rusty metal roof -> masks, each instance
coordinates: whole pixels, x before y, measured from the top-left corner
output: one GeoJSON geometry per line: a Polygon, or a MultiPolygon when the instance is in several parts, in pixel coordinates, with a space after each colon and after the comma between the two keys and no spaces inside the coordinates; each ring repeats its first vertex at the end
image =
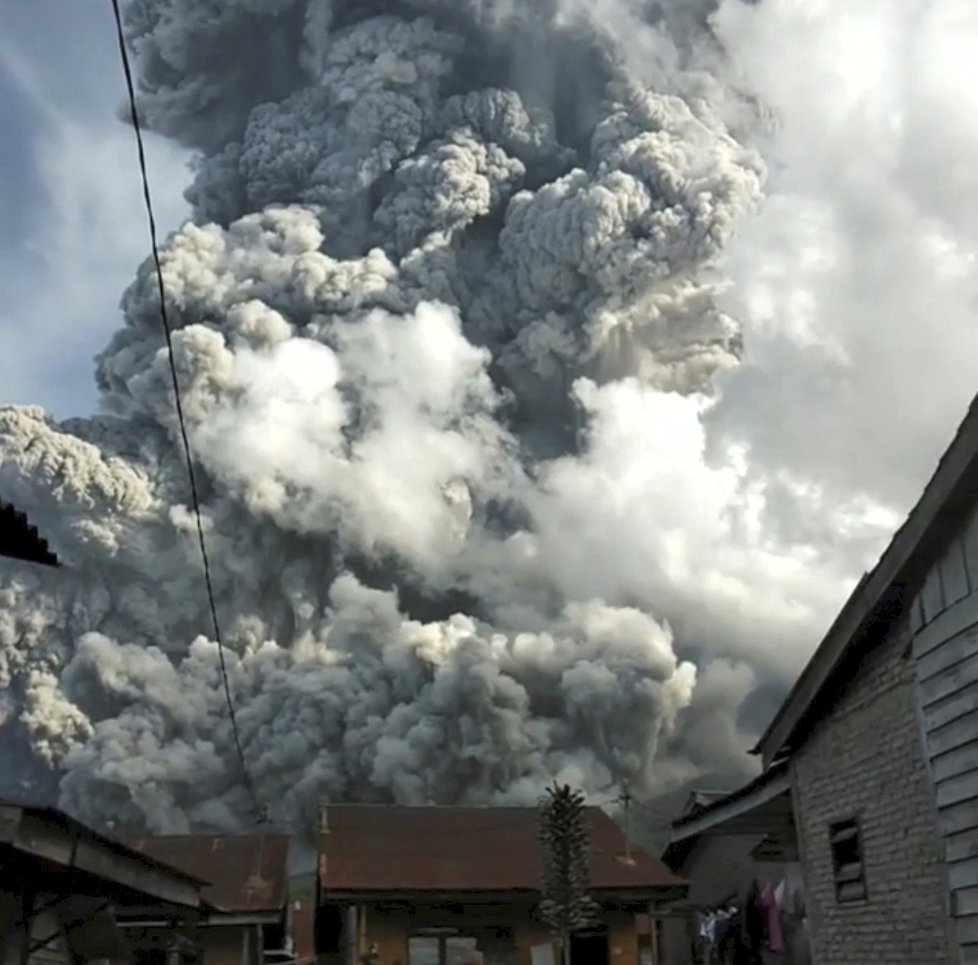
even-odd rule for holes
{"type": "Polygon", "coordinates": [[[199,906],[204,883],[202,879],[168,861],[166,855],[156,856],[101,833],[54,807],[0,797],[0,844],[31,855],[43,862],[45,876],[52,879],[60,875],[76,876],[82,868],[77,862],[79,857],[78,841],[88,844],[83,871],[149,897],[195,908],[199,906]],[[37,850],[39,837],[45,839],[51,855],[60,855],[64,852],[64,857],[45,857],[37,850]],[[148,877],[144,874],[134,874],[130,861],[157,874],[148,877]],[[111,855],[123,860],[121,864],[106,858],[111,855]],[[65,841],[75,846],[61,848],[65,841]]]}
{"type": "Polygon", "coordinates": [[[289,837],[281,834],[258,833],[238,835],[179,835],[147,836],[131,839],[126,843],[135,849],[183,870],[187,873],[209,883],[202,891],[203,900],[217,911],[228,913],[247,913],[270,912],[284,909],[287,896],[287,873],[289,837]]]}
{"type": "MultiPolygon", "coordinates": [[[[323,890],[341,892],[415,892],[434,891],[491,892],[540,891],[543,859],[537,839],[538,811],[534,808],[500,807],[418,807],[363,805],[330,805],[326,812],[328,832],[320,836],[320,880],[323,890]]],[[[668,870],[661,861],[632,846],[633,864],[623,862],[625,842],[623,833],[611,818],[594,806],[587,809],[591,846],[591,880],[593,891],[666,889],[686,886],[686,882],[668,870]]]]}

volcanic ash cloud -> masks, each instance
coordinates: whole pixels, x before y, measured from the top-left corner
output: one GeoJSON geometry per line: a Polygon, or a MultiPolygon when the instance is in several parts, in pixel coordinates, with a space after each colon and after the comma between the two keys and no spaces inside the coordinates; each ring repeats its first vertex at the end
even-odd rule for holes
{"type": "MultiPolygon", "coordinates": [[[[393,5],[313,0],[137,0],[126,11],[146,125],[198,152],[188,196],[195,218],[166,241],[160,254],[189,436],[199,468],[203,517],[245,754],[259,795],[279,823],[309,822],[318,800],[531,801],[554,776],[602,792],[626,777],[647,793],[664,789],[665,774],[694,775],[710,756],[700,728],[684,757],[682,714],[694,699],[696,669],[676,653],[739,644],[700,635],[674,641],[668,622],[688,608],[697,566],[726,538],[732,470],[705,468],[699,419],[718,375],[738,362],[740,327],[717,308],[719,254],[762,190],[762,162],[730,134],[705,91],[720,89],[677,68],[640,76],[622,40],[569,5],[412,2],[393,5]],[[674,510],[690,479],[674,467],[692,467],[704,531],[684,552],[674,510]],[[641,452],[640,476],[614,438],[641,452]],[[654,559],[649,567],[634,542],[644,530],[654,559]],[[618,556],[601,541],[625,533],[618,556]],[[656,769],[666,739],[670,764],[656,769]]],[[[62,803],[93,821],[111,814],[156,829],[236,826],[248,820],[210,628],[151,265],[146,262],[122,300],[125,323],[96,362],[102,413],[56,425],[35,408],[0,409],[0,492],[34,514],[67,565],[54,576],[5,565],[0,572],[0,671],[3,737],[33,772],[58,778],[62,803]]],[[[718,663],[700,700],[702,713],[732,729],[750,671],[718,663]]],[[[704,586],[702,630],[723,635],[723,609],[764,558],[756,553],[704,586]]],[[[682,60],[669,21],[635,25],[654,48],[682,60]]]]}

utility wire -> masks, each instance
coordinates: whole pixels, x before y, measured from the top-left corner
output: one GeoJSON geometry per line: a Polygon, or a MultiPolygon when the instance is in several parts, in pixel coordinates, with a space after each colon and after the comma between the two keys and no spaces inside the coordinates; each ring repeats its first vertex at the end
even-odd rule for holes
{"type": "MultiPolygon", "coordinates": [[[[672,829],[672,823],[676,816],[664,809],[656,807],[640,801],[629,795],[628,799],[630,806],[639,808],[662,823],[644,824],[644,830],[659,831],[672,829]]],[[[623,806],[625,799],[625,795],[621,794],[615,797],[599,800],[587,800],[588,806],[597,807],[604,807],[612,805],[623,806]]]]}
{"type": "Polygon", "coordinates": [[[126,83],[131,119],[135,134],[140,172],[156,276],[162,325],[164,331],[171,379],[185,460],[188,473],[199,547],[203,564],[205,585],[214,635],[218,648],[220,668],[233,737],[242,777],[258,822],[265,823],[266,815],[260,804],[246,763],[230,688],[223,643],[218,617],[202,520],[197,482],[184,415],[171,331],[167,312],[165,290],[149,183],[145,153],[130,62],[126,46],[119,0],[111,0],[115,20],[119,50],[126,83]]]}
{"type": "MultiPolygon", "coordinates": [[[[639,800],[631,796],[629,799],[631,807],[636,807],[658,817],[667,819],[670,823],[677,815],[673,812],[665,808],[653,805],[639,800]]],[[[622,805],[624,799],[622,794],[615,797],[599,800],[588,800],[587,805],[592,806],[603,807],[611,805],[622,805]]]]}

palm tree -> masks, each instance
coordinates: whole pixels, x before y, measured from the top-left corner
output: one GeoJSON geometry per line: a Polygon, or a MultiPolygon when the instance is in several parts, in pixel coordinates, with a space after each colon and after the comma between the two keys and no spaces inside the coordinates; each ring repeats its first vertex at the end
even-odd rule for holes
{"type": "Polygon", "coordinates": [[[590,894],[590,845],[583,793],[555,783],[541,801],[539,835],[543,856],[543,897],[540,907],[540,914],[558,940],[563,964],[570,965],[570,939],[573,932],[592,925],[598,917],[599,907],[590,894]]]}

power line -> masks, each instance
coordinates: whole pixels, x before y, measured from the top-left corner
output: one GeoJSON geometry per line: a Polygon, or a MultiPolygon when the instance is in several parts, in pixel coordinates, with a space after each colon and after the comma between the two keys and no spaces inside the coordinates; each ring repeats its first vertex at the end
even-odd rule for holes
{"type": "Polygon", "coordinates": [[[198,540],[203,566],[205,584],[214,636],[218,647],[220,668],[233,737],[242,776],[258,821],[263,824],[266,816],[260,805],[246,763],[230,688],[223,643],[218,617],[202,521],[198,489],[189,440],[186,428],[173,346],[172,335],[167,312],[164,282],[158,245],[156,226],[151,197],[143,139],[138,114],[133,78],[126,46],[119,0],[111,0],[115,20],[118,43],[126,85],[131,118],[135,134],[140,172],[156,276],[161,317],[178,420],[189,480],[198,540]]]}
{"type": "Polygon", "coordinates": [[[675,815],[668,811],[638,800],[631,794],[626,785],[622,793],[615,797],[598,800],[587,800],[589,806],[602,808],[613,805],[618,806],[622,812],[622,818],[626,826],[626,835],[631,833],[631,821],[630,808],[639,808],[662,823],[644,823],[640,826],[646,831],[662,831],[671,830],[675,815]]]}
{"type": "MultiPolygon", "coordinates": [[[[630,794],[628,799],[631,807],[635,807],[655,816],[666,819],[670,822],[675,819],[676,813],[663,807],[659,807],[639,800],[630,794]]],[[[599,800],[588,800],[588,804],[591,806],[603,807],[611,805],[616,805],[621,806],[624,802],[624,794],[619,794],[618,796],[599,800]]]]}

